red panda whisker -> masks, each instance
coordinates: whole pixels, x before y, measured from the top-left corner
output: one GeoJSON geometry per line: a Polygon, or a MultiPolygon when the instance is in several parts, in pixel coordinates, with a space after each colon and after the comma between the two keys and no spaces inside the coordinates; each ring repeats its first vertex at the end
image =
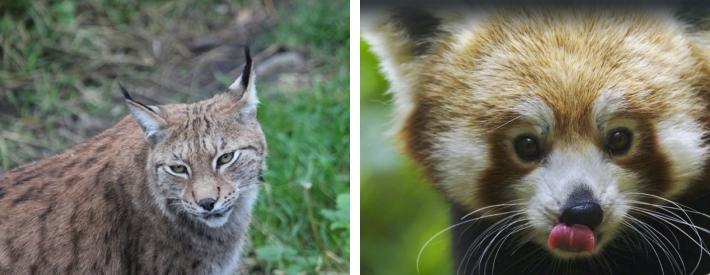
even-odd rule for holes
{"type": "Polygon", "coordinates": [[[495,250],[495,251],[492,263],[491,274],[496,274],[495,271],[495,266],[496,260],[501,249],[505,243],[506,240],[515,234],[523,230],[529,229],[531,227],[529,224],[525,223],[526,224],[518,225],[509,232],[499,243],[499,244],[495,250]]]}
{"type": "Polygon", "coordinates": [[[660,223],[660,225],[664,227],[667,232],[669,232],[674,239],[677,246],[680,246],[680,243],[678,239],[676,234],[672,231],[675,231],[669,227],[669,226],[664,223],[660,223]]]}
{"type": "Polygon", "coordinates": [[[524,214],[521,210],[517,210],[515,211],[510,211],[485,215],[478,217],[462,221],[453,225],[449,226],[442,230],[436,233],[424,243],[424,244],[420,249],[419,253],[418,253],[416,262],[417,272],[420,273],[419,266],[422,254],[428,245],[435,239],[444,233],[456,227],[469,223],[476,222],[476,221],[490,217],[499,216],[509,214],[514,214],[504,218],[500,221],[511,219],[524,214]]]}
{"type": "Polygon", "coordinates": [[[521,200],[514,200],[510,203],[506,203],[490,205],[485,207],[479,208],[467,214],[460,218],[460,220],[463,220],[481,211],[487,210],[488,209],[501,207],[500,208],[515,206],[522,206],[526,204],[522,203],[512,203],[512,202],[519,201],[523,201],[521,200]]]}
{"type": "Polygon", "coordinates": [[[497,232],[488,243],[485,248],[482,252],[480,256],[476,265],[480,271],[481,264],[485,261],[483,260],[486,259],[485,264],[483,268],[484,275],[486,273],[487,269],[488,259],[490,258],[490,254],[487,254],[488,250],[492,245],[495,249],[495,245],[499,242],[498,236],[499,236],[509,228],[514,225],[520,222],[523,222],[520,220],[516,220],[495,230],[497,232]]]}
{"type": "MultiPolygon", "coordinates": [[[[635,219],[637,223],[645,228],[647,232],[652,232],[649,230],[654,228],[652,227],[646,223],[645,223],[638,219],[635,219]]],[[[685,272],[686,269],[681,270],[681,274],[694,274],[697,269],[699,265],[699,262],[696,262],[696,264],[693,268],[692,272],[688,273],[689,272],[685,272]]],[[[661,233],[656,230],[655,231],[654,236],[662,235],[661,233]]],[[[678,257],[682,260],[682,257],[679,255],[678,257]]],[[[685,263],[683,261],[683,267],[685,267],[685,263]]],[[[702,251],[699,251],[701,255],[702,255],[702,251]]],[[[673,249],[676,251],[678,250],[673,249]]],[[[658,239],[658,237],[655,238],[658,239]]],[[[671,232],[673,235],[672,231],[671,232]]]]}
{"type": "MultiPolygon", "coordinates": [[[[656,205],[660,209],[671,214],[676,217],[678,221],[682,221],[682,223],[686,223],[686,221],[691,224],[686,224],[694,231],[696,236],[701,243],[704,243],[702,238],[697,230],[698,227],[705,232],[705,229],[696,226],[688,216],[686,212],[687,221],[674,212],[669,210],[665,207],[660,207],[660,205],[656,205]]],[[[668,218],[670,217],[657,211],[647,210],[647,209],[631,206],[631,208],[637,211],[649,212],[648,216],[652,211],[656,215],[660,215],[668,218]]],[[[671,209],[676,209],[685,212],[684,210],[677,207],[667,207],[671,209]]],[[[653,204],[643,203],[645,204],[654,206],[653,204]]],[[[669,228],[669,232],[673,232],[669,228]]],[[[659,218],[651,216],[653,218],[659,218]]],[[[700,254],[702,255],[702,251],[700,254]]]]}
{"type": "Polygon", "coordinates": [[[490,132],[494,132],[499,129],[517,120],[523,116],[521,115],[519,115],[510,120],[492,129],[490,132]]]}
{"type": "MultiPolygon", "coordinates": [[[[697,226],[686,223],[680,220],[674,219],[670,217],[661,214],[638,210],[639,209],[632,209],[631,211],[638,213],[670,225],[682,233],[691,240],[695,240],[673,223],[674,222],[679,223],[682,225],[686,225],[692,230],[696,233],[696,236],[700,236],[697,231],[697,226]]],[[[700,242],[700,243],[694,241],[699,246],[702,244],[704,248],[704,243],[700,242]]]]}
{"type": "Polygon", "coordinates": [[[700,212],[697,210],[693,208],[666,198],[661,197],[656,195],[638,192],[628,193],[631,195],[639,195],[646,196],[654,198],[659,199],[672,204],[679,208],[681,208],[694,211],[695,212],[692,212],[697,214],[702,215],[707,218],[710,218],[710,215],[700,212]]]}
{"type": "MultiPolygon", "coordinates": [[[[628,217],[637,223],[644,231],[648,232],[650,237],[654,238],[659,245],[659,248],[663,249],[666,254],[670,257],[670,252],[668,246],[665,245],[665,242],[668,242],[676,255],[680,256],[679,252],[669,239],[656,229],[644,222],[638,219],[633,217],[628,217]],[[663,240],[659,239],[663,237],[663,240]]],[[[682,268],[678,266],[682,274],[687,274],[685,264],[681,259],[682,268]]],[[[675,263],[675,256],[672,258],[675,263]]]]}
{"type": "MultiPolygon", "coordinates": [[[[464,256],[467,260],[465,266],[468,266],[471,258],[474,256],[474,252],[478,250],[480,246],[484,243],[483,241],[487,239],[492,235],[499,230],[498,228],[503,226],[510,220],[515,219],[519,216],[525,214],[521,212],[516,214],[502,219],[489,226],[474,240],[464,256]],[[472,256],[468,257],[468,255],[470,252],[472,256]]],[[[519,222],[524,220],[516,220],[513,222],[519,222]]],[[[479,258],[479,262],[483,256],[482,254],[479,258]]],[[[478,261],[474,267],[475,269],[478,265],[478,261]]],[[[463,273],[466,273],[467,268],[465,268],[463,273]]],[[[485,251],[482,253],[485,254],[485,251]]]]}
{"type": "MultiPolygon", "coordinates": [[[[684,221],[672,218],[663,214],[655,213],[650,212],[643,209],[631,209],[634,211],[639,212],[646,215],[650,217],[671,225],[671,226],[675,227],[695,243],[699,248],[699,260],[703,253],[703,252],[707,253],[705,245],[702,238],[699,234],[697,230],[698,227],[693,224],[689,224],[684,221]],[[695,233],[698,241],[697,242],[686,233],[670,223],[672,221],[678,222],[680,223],[689,226],[691,230],[695,233]]],[[[696,271],[700,264],[700,260],[697,261],[692,273],[696,271]]],[[[673,231],[668,231],[674,235],[673,231]]]]}
{"type": "MultiPolygon", "coordinates": [[[[698,241],[682,230],[666,218],[660,215],[647,211],[640,211],[637,209],[631,209],[638,213],[644,214],[649,217],[653,218],[659,221],[664,222],[671,226],[675,228],[683,234],[690,240],[698,246],[700,250],[700,254],[706,253],[706,254],[710,255],[710,252],[706,248],[699,235],[696,228],[698,228],[697,226],[682,222],[680,223],[689,226],[693,230],[700,241],[698,241]]],[[[696,265],[696,269],[699,264],[699,261],[696,265]]]]}
{"type": "MultiPolygon", "coordinates": [[[[639,240],[631,233],[633,232],[625,231],[620,231],[619,234],[620,241],[623,241],[625,245],[628,245],[628,247],[632,247],[639,250],[644,250],[645,246],[645,244],[641,242],[636,242],[639,240]]],[[[627,219],[626,215],[623,219],[627,219]]]]}
{"type": "Polygon", "coordinates": [[[672,221],[680,224],[685,225],[696,230],[698,230],[698,229],[704,233],[710,234],[710,230],[704,228],[696,225],[693,223],[679,217],[672,217],[662,213],[658,212],[650,211],[646,209],[642,208],[633,207],[629,209],[637,212],[638,213],[642,213],[646,214],[651,217],[656,217],[665,219],[667,221],[672,221]]]}
{"type": "Polygon", "coordinates": [[[647,206],[653,206],[653,207],[667,211],[673,210],[682,211],[699,215],[710,219],[710,215],[708,215],[704,213],[689,209],[682,209],[682,208],[656,204],[648,203],[644,202],[634,201],[635,202],[631,202],[631,204],[635,204],[647,206]]]}
{"type": "Polygon", "coordinates": [[[492,229],[497,227],[501,224],[513,218],[515,216],[511,216],[502,219],[491,225],[486,228],[468,247],[463,259],[465,259],[465,265],[463,261],[462,261],[457,268],[457,274],[461,273],[460,271],[462,264],[464,267],[464,274],[468,269],[469,263],[472,256],[473,258],[473,253],[480,244],[482,240],[488,238],[489,234],[492,229]],[[469,253],[471,253],[471,257],[469,257],[469,253]]]}
{"type": "MultiPolygon", "coordinates": [[[[649,240],[644,233],[628,222],[622,220],[621,223],[626,226],[630,229],[638,233],[638,236],[647,243],[656,257],[657,261],[658,259],[659,266],[661,269],[661,273],[665,275],[665,271],[659,255],[658,254],[658,253],[654,247],[654,243],[649,240]]],[[[627,216],[627,218],[630,218],[630,216],[627,216]]],[[[635,222],[631,219],[629,219],[633,222],[635,222]]]]}
{"type": "Polygon", "coordinates": [[[449,226],[442,230],[436,233],[426,241],[422,247],[421,247],[419,252],[417,256],[416,265],[417,273],[420,274],[420,262],[421,256],[426,247],[430,244],[429,243],[442,234],[454,228],[464,224],[470,223],[476,221],[474,220],[466,220],[461,222],[460,222],[453,225],[449,226]]]}
{"type": "Polygon", "coordinates": [[[710,219],[710,215],[706,214],[688,206],[682,204],[665,198],[650,194],[642,193],[631,193],[629,194],[636,195],[642,195],[660,199],[667,202],[675,205],[675,207],[673,207],[666,205],[662,205],[647,203],[639,201],[632,201],[632,203],[645,204],[643,205],[655,206],[661,208],[666,208],[677,209],[681,211],[687,211],[691,213],[697,214],[710,219]]]}
{"type": "MultiPolygon", "coordinates": [[[[666,207],[672,209],[677,209],[684,213],[688,220],[685,220],[681,218],[675,213],[669,210],[664,207],[658,207],[663,210],[670,213],[678,218],[681,223],[687,225],[694,231],[699,243],[685,233],[685,231],[679,230],[690,239],[700,247],[699,258],[693,271],[697,270],[700,264],[702,258],[703,252],[709,252],[706,248],[702,238],[698,232],[698,228],[706,233],[708,233],[706,229],[697,226],[693,223],[688,214],[686,210],[681,208],[681,206],[693,212],[705,217],[710,217],[707,215],[689,207],[684,205],[665,198],[659,197],[655,195],[643,193],[635,193],[633,194],[648,196],[657,198],[675,205],[675,207],[666,207]]],[[[659,212],[655,211],[655,215],[651,215],[651,213],[648,213],[647,216],[657,219],[669,224],[674,227],[676,227],[666,220],[661,220],[658,216],[659,212]]],[[[643,210],[642,214],[648,212],[648,210],[643,210]]]]}
{"type": "MultiPolygon", "coordinates": [[[[643,241],[642,244],[646,244],[646,249],[647,251],[649,247],[653,253],[660,264],[661,260],[659,255],[654,246],[654,242],[648,239],[647,234],[643,232],[635,226],[627,221],[628,220],[634,223],[638,220],[634,218],[627,214],[621,222],[621,224],[632,230],[636,232],[639,238],[639,239],[643,241]]],[[[661,273],[665,273],[661,264],[661,273]]]]}
{"type": "MultiPolygon", "coordinates": [[[[515,218],[516,217],[523,215],[523,211],[519,210],[513,210],[505,212],[492,212],[495,210],[491,210],[484,213],[483,213],[478,217],[475,218],[476,220],[481,219],[485,219],[485,218],[497,216],[509,214],[514,214],[510,216],[509,217],[505,217],[506,220],[515,218]],[[492,213],[493,214],[489,214],[487,213],[492,213]]],[[[465,234],[474,224],[472,222],[467,228],[463,230],[461,234],[465,234]]],[[[468,214],[462,218],[462,219],[467,217],[481,210],[486,210],[484,209],[480,209],[478,210],[468,214]]],[[[499,205],[491,205],[493,206],[486,207],[484,208],[490,209],[494,207],[495,206],[501,206],[499,205]]],[[[480,233],[479,236],[481,235],[480,233]]]]}

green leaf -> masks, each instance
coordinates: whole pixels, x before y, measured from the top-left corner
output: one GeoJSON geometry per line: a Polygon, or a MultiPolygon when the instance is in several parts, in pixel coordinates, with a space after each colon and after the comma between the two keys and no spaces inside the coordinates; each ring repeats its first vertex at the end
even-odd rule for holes
{"type": "Polygon", "coordinates": [[[255,252],[258,260],[262,260],[266,262],[273,263],[279,262],[289,257],[296,255],[296,251],[292,248],[284,245],[271,244],[267,244],[267,245],[257,248],[255,252]]]}
{"type": "Polygon", "coordinates": [[[331,222],[330,227],[331,230],[348,229],[349,227],[349,193],[342,193],[344,194],[339,194],[336,200],[336,209],[324,209],[320,212],[323,217],[331,222]]]}

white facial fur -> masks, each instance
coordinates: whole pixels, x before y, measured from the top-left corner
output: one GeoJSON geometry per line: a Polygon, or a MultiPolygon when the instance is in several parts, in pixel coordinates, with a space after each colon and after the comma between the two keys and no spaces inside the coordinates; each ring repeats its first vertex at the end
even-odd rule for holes
{"type": "MultiPolygon", "coordinates": [[[[609,89],[600,93],[591,110],[590,119],[600,139],[605,139],[612,128],[625,127],[633,133],[632,146],[625,156],[613,156],[590,141],[581,139],[571,144],[558,144],[548,149],[541,164],[533,164],[532,170],[512,185],[517,198],[524,202],[525,217],[531,227],[530,233],[533,241],[545,247],[549,232],[559,221],[563,205],[575,188],[583,187],[591,191],[595,200],[600,204],[604,213],[602,223],[595,231],[597,241],[595,253],[599,253],[609,241],[616,237],[629,212],[633,200],[638,199],[633,193],[640,192],[639,186],[644,181],[642,173],[620,166],[616,162],[641,150],[636,146],[640,139],[637,121],[621,116],[627,105],[624,101],[622,90],[609,89]]],[[[435,145],[436,153],[431,158],[436,159],[436,171],[441,178],[441,185],[450,198],[460,204],[475,208],[486,207],[474,198],[486,195],[479,194],[481,178],[490,165],[489,146],[485,138],[487,133],[473,129],[462,124],[438,134],[435,145]]],[[[698,123],[687,117],[680,115],[657,122],[654,126],[658,143],[670,164],[670,190],[662,196],[670,199],[687,188],[691,181],[697,177],[707,156],[707,151],[701,139],[703,132],[698,123]]],[[[561,133],[554,133],[555,112],[539,98],[530,98],[522,101],[515,110],[520,114],[511,125],[500,125],[501,130],[506,132],[506,138],[512,141],[516,136],[524,133],[533,134],[541,140],[554,141],[561,133]]],[[[585,253],[571,253],[554,250],[554,254],[561,258],[589,256],[585,253]]],[[[512,144],[507,153],[516,161],[512,144]]],[[[520,162],[522,166],[531,165],[520,162]]]]}
{"type": "MultiPolygon", "coordinates": [[[[584,188],[591,192],[604,211],[603,220],[596,233],[603,236],[598,242],[596,248],[598,252],[610,239],[628,210],[623,193],[632,190],[638,182],[635,174],[611,162],[607,154],[596,146],[586,141],[579,141],[579,143],[551,148],[541,163],[514,185],[517,196],[524,201],[526,216],[532,228],[533,240],[545,248],[549,232],[558,223],[564,204],[576,189],[584,188]]],[[[508,130],[507,138],[511,140],[523,133],[534,134],[543,144],[562,134],[554,132],[555,115],[552,109],[537,97],[523,101],[516,109],[522,118],[530,122],[527,127],[514,127],[508,130]]],[[[609,118],[623,106],[618,94],[603,93],[594,104],[592,115],[593,125],[599,126],[600,137],[606,136],[603,130],[619,126],[609,127],[609,118]]],[[[569,253],[556,250],[552,252],[562,258],[579,256],[579,253],[569,253]]],[[[513,154],[513,159],[517,159],[511,146],[508,151],[513,154]]]]}
{"type": "Polygon", "coordinates": [[[483,139],[482,135],[473,131],[469,131],[464,127],[454,127],[451,131],[443,133],[437,137],[436,148],[437,154],[432,158],[437,158],[438,164],[436,168],[439,173],[445,178],[442,181],[447,193],[451,195],[457,202],[463,205],[475,205],[479,204],[475,200],[477,190],[476,186],[471,186],[470,183],[479,181],[481,175],[489,165],[487,156],[489,148],[485,142],[471,142],[483,139]]]}
{"type": "Polygon", "coordinates": [[[703,143],[702,137],[704,133],[700,124],[687,117],[682,114],[677,114],[658,123],[657,127],[658,131],[659,145],[662,151],[669,159],[671,166],[671,174],[674,175],[674,179],[671,190],[668,192],[670,197],[674,197],[686,190],[690,182],[698,176],[702,170],[704,163],[708,156],[708,148],[703,143]]]}
{"type": "MultiPolygon", "coordinates": [[[[596,248],[598,252],[612,237],[628,209],[624,193],[633,190],[637,183],[637,177],[634,173],[609,162],[598,148],[590,144],[584,146],[555,149],[548,155],[546,164],[534,170],[520,181],[517,190],[519,196],[528,200],[525,209],[527,217],[533,228],[534,241],[545,246],[548,235],[553,226],[557,224],[564,203],[576,188],[586,188],[590,190],[604,211],[603,221],[596,232],[604,237],[599,239],[596,248]]],[[[564,257],[574,255],[554,250],[558,255],[564,257]]]]}

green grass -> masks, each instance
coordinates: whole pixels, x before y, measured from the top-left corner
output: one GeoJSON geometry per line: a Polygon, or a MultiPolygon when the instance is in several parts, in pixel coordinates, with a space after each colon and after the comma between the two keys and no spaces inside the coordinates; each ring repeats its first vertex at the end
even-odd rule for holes
{"type": "Polygon", "coordinates": [[[349,10],[347,1],[315,1],[305,0],[297,2],[291,16],[280,24],[268,39],[294,47],[308,49],[320,68],[326,79],[313,78],[312,86],[294,95],[276,94],[265,100],[260,113],[265,129],[273,129],[266,137],[271,149],[268,171],[265,175],[267,182],[257,210],[254,239],[256,258],[266,266],[266,270],[278,269],[289,274],[324,272],[347,272],[349,268],[349,72],[348,68],[349,10]]]}
{"type": "Polygon", "coordinates": [[[65,1],[0,2],[0,172],[62,151],[111,126],[128,113],[114,84],[117,79],[133,89],[135,96],[152,105],[205,99],[227,85],[232,71],[241,65],[241,45],[251,44],[253,53],[267,52],[274,45],[304,54],[306,61],[299,73],[285,74],[299,79],[302,85],[284,85],[280,75],[260,75],[257,83],[261,101],[259,116],[269,144],[268,168],[250,233],[250,242],[244,256],[245,271],[250,274],[271,273],[283,274],[344,273],[349,269],[349,80],[348,71],[349,3],[345,1],[294,0],[270,6],[271,1],[206,1],[188,0],[166,1],[71,0],[65,1]],[[191,50],[192,41],[211,35],[224,39],[219,47],[204,52],[191,50]],[[234,22],[251,22],[243,26],[234,22]]]}
{"type": "Polygon", "coordinates": [[[265,262],[267,267],[286,267],[286,272],[295,274],[301,271],[321,271],[340,267],[338,271],[346,271],[349,252],[349,225],[348,172],[349,166],[348,135],[348,108],[347,77],[341,77],[329,82],[319,84],[312,90],[302,92],[295,99],[283,95],[265,102],[260,117],[270,119],[264,121],[264,128],[279,129],[266,136],[271,149],[268,171],[265,176],[269,183],[265,186],[256,215],[259,219],[255,223],[256,234],[254,239],[257,259],[265,262]]]}
{"type": "MultiPolygon", "coordinates": [[[[406,158],[399,149],[399,145],[391,134],[391,96],[386,93],[387,84],[377,69],[377,58],[370,52],[367,44],[361,42],[361,145],[361,221],[361,270],[363,274],[417,274],[417,257],[420,250],[430,237],[449,226],[449,213],[443,199],[425,179],[418,167],[406,158]]],[[[422,253],[419,268],[420,274],[449,274],[453,272],[450,251],[450,235],[446,233],[433,240],[422,253]]]]}

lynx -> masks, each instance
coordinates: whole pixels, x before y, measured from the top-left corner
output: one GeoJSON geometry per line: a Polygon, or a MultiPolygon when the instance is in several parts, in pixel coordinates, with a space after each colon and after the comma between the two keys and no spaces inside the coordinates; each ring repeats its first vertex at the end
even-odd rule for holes
{"type": "Polygon", "coordinates": [[[119,85],[131,114],[99,135],[60,154],[19,167],[0,176],[0,274],[40,273],[46,274],[233,274],[238,266],[240,254],[251,217],[251,210],[256,200],[262,171],[265,165],[266,143],[256,115],[257,99],[251,58],[245,49],[247,62],[241,75],[225,92],[206,100],[190,104],[149,106],[134,100],[123,86],[119,85]]]}

